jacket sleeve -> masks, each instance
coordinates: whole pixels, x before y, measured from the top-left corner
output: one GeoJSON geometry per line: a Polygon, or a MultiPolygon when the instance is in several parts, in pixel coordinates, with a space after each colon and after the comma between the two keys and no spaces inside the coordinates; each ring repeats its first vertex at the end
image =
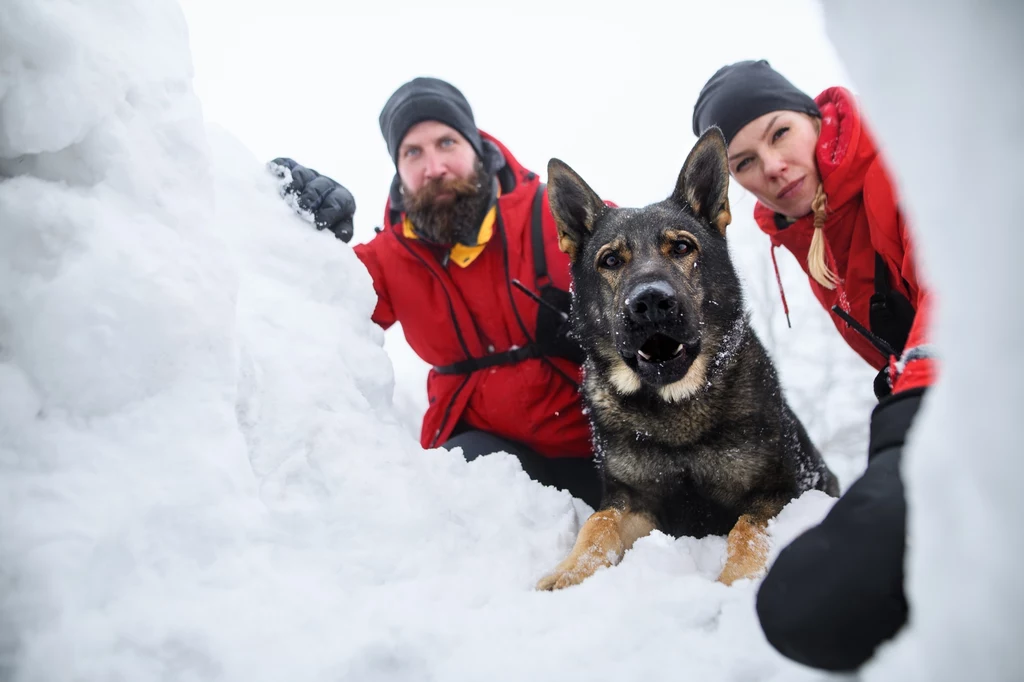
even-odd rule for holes
{"type": "Polygon", "coordinates": [[[912,389],[924,388],[931,385],[935,380],[937,371],[936,362],[929,339],[932,298],[929,292],[922,288],[917,298],[915,318],[909,334],[906,346],[901,358],[893,360],[890,364],[890,375],[893,379],[893,393],[895,394],[912,389]]]}
{"type": "Polygon", "coordinates": [[[877,223],[891,226],[872,237],[886,241],[890,247],[889,252],[902,253],[902,259],[898,264],[901,278],[908,284],[911,301],[915,311],[915,315],[902,356],[898,358],[891,358],[888,369],[888,378],[894,394],[911,389],[927,387],[935,380],[936,366],[930,334],[932,295],[918,267],[913,229],[900,207],[897,189],[890,173],[879,156],[865,175],[864,197],[870,213],[874,214],[877,223]]]}
{"type": "Polygon", "coordinates": [[[373,321],[384,329],[389,329],[396,321],[387,287],[383,269],[380,264],[380,256],[382,240],[388,237],[382,232],[376,235],[370,242],[358,244],[353,249],[356,255],[362,262],[371,276],[374,289],[377,295],[377,304],[371,317],[373,321]]]}
{"type": "Polygon", "coordinates": [[[890,362],[890,373],[894,394],[909,390],[930,386],[936,378],[937,360],[934,356],[934,348],[931,343],[931,330],[933,297],[929,287],[922,277],[916,261],[917,255],[913,242],[912,230],[905,218],[903,212],[898,210],[898,231],[904,256],[901,272],[905,281],[912,282],[916,285],[916,294],[914,302],[915,315],[902,356],[890,362]]]}

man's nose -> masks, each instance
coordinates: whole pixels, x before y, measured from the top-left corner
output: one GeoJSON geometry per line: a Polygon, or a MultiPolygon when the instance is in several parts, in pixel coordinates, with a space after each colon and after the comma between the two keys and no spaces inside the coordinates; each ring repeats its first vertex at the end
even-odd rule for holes
{"type": "Polygon", "coordinates": [[[447,175],[448,169],[442,157],[437,154],[428,153],[425,160],[424,167],[424,172],[425,178],[429,180],[439,178],[443,178],[447,175]]]}

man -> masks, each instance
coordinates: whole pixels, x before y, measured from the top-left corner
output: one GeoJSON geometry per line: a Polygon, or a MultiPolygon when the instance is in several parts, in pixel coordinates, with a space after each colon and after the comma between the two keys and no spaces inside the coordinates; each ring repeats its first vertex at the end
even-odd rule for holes
{"type": "MultiPolygon", "coordinates": [[[[568,490],[596,508],[601,494],[586,417],[577,391],[582,357],[578,345],[568,339],[569,259],[558,250],[556,229],[539,176],[520,165],[500,142],[477,128],[470,105],[460,91],[443,80],[419,77],[399,87],[380,113],[380,127],[396,169],[384,215],[384,225],[372,240],[353,248],[372,276],[378,300],[372,319],[385,329],[400,321],[409,346],[432,367],[427,380],[428,403],[420,438],[423,447],[462,447],[466,459],[501,450],[516,455],[534,480],[568,490]]],[[[344,187],[286,158],[271,163],[291,169],[292,182],[285,190],[295,196],[299,207],[312,213],[318,228],[328,228],[345,241],[351,238],[354,200],[344,187]]]]}

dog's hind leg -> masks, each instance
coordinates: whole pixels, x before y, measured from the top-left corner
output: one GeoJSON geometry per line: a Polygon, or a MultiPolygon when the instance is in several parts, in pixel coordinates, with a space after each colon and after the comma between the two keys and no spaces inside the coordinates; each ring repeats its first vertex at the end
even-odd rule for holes
{"type": "Polygon", "coordinates": [[[767,529],[768,521],[779,513],[786,501],[774,500],[763,500],[754,504],[751,510],[740,516],[727,538],[727,560],[717,581],[729,586],[738,579],[759,577],[765,571],[769,548],[767,529]]]}
{"type": "Polygon", "coordinates": [[[654,520],[648,515],[628,510],[611,508],[596,512],[586,521],[581,529],[571,553],[551,573],[540,580],[537,585],[537,590],[549,590],[560,589],[580,583],[600,568],[615,565],[636,540],[650,533],[655,527],[654,520]]]}

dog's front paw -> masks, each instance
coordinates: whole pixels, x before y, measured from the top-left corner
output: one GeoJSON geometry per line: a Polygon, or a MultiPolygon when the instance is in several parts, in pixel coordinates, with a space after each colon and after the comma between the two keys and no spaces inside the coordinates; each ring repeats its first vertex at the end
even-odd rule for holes
{"type": "Polygon", "coordinates": [[[537,583],[536,589],[548,591],[566,588],[581,583],[600,568],[612,566],[615,562],[615,556],[607,553],[603,556],[597,552],[586,552],[579,554],[573,553],[550,573],[537,583]]]}
{"type": "Polygon", "coordinates": [[[732,585],[735,581],[743,579],[752,579],[761,577],[765,570],[765,566],[763,562],[727,562],[718,578],[718,582],[722,583],[727,586],[732,585]]]}
{"type": "Polygon", "coordinates": [[[727,560],[717,581],[728,586],[741,579],[760,577],[764,573],[768,554],[768,540],[765,530],[765,522],[756,519],[750,515],[742,515],[727,538],[727,560]]]}
{"type": "Polygon", "coordinates": [[[655,526],[652,518],[644,513],[608,508],[597,512],[590,516],[581,529],[573,549],[569,556],[557,566],[553,572],[538,582],[537,589],[542,590],[560,589],[581,583],[599,569],[617,564],[626,550],[630,548],[636,539],[648,534],[655,526]]]}

